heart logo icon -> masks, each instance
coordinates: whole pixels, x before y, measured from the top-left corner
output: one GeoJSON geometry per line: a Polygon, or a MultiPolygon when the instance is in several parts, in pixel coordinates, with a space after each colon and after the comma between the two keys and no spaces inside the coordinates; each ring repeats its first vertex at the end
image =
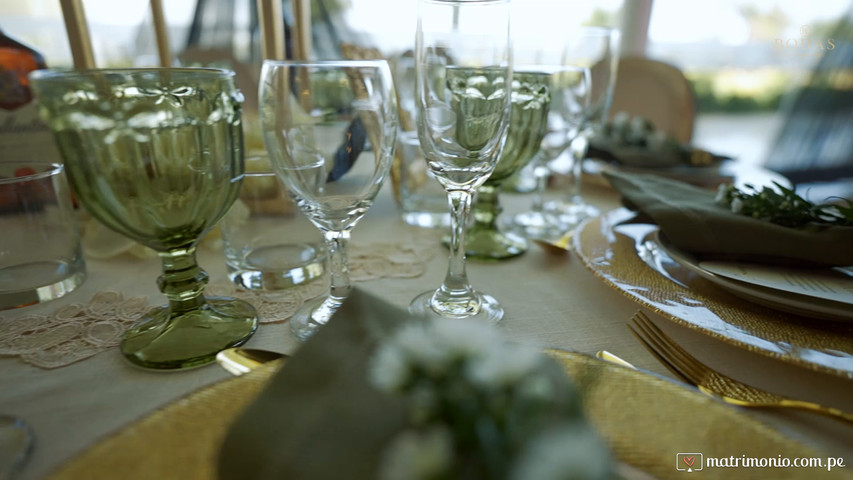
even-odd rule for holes
{"type": "Polygon", "coordinates": [[[695,461],[695,457],[693,456],[686,456],[682,457],[684,463],[690,467],[692,467],[695,461]]]}

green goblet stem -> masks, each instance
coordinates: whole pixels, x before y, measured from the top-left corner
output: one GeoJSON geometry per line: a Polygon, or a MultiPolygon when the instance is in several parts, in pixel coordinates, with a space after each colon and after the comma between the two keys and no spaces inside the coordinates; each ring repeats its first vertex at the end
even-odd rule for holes
{"type": "Polygon", "coordinates": [[[173,315],[184,313],[201,308],[206,302],[202,294],[210,276],[199,267],[196,258],[196,245],[185,247],[159,253],[163,267],[163,274],[158,277],[157,283],[160,290],[169,300],[169,308],[173,315]]]}
{"type": "Polygon", "coordinates": [[[497,229],[497,218],[503,210],[500,204],[498,195],[499,187],[492,185],[484,185],[478,188],[473,208],[473,212],[474,224],[471,228],[472,231],[478,229],[497,229]]]}
{"type": "Polygon", "coordinates": [[[498,226],[497,221],[500,214],[503,210],[499,201],[499,194],[502,182],[489,184],[488,182],[478,188],[475,202],[472,209],[474,222],[467,231],[468,244],[467,242],[466,252],[469,257],[479,260],[500,260],[513,257],[523,253],[529,248],[526,239],[514,233],[501,231],[498,226]]]}
{"type": "Polygon", "coordinates": [[[550,102],[550,94],[547,74],[542,73],[518,72],[513,82],[510,123],[507,134],[506,143],[493,173],[477,190],[477,194],[473,209],[474,223],[468,231],[468,241],[466,252],[469,258],[484,260],[500,260],[513,257],[524,253],[528,247],[527,241],[521,236],[511,232],[503,232],[498,228],[497,219],[502,210],[498,197],[501,185],[515,173],[528,164],[538,150],[545,133],[550,102]]]}

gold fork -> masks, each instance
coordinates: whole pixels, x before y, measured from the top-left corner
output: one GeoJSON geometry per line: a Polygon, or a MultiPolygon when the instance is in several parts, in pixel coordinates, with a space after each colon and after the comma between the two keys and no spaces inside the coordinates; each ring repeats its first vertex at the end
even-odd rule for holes
{"type": "Polygon", "coordinates": [[[696,386],[702,392],[730,404],[746,407],[761,408],[791,408],[813,412],[853,422],[853,415],[834,408],[806,401],[794,400],[749,386],[712,369],[691,355],[654,324],[643,312],[638,311],[632,318],[628,326],[636,338],[668,369],[686,382],[696,386]]]}

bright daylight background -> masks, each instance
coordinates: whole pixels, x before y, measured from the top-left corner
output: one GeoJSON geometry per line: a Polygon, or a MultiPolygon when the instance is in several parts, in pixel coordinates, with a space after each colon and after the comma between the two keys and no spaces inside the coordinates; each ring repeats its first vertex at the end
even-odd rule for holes
{"type": "MultiPolygon", "coordinates": [[[[674,64],[683,70],[693,85],[699,109],[695,143],[725,153],[732,153],[749,162],[761,163],[780,125],[779,107],[786,95],[799,86],[817,58],[799,56],[775,50],[775,39],[799,38],[802,26],[807,26],[815,38],[825,37],[840,17],[850,14],[850,0],[721,0],[710,2],[691,2],[680,0],[653,0],[647,53],[650,57],[674,64]],[[715,145],[702,145],[713,140],[715,145]]],[[[83,0],[93,35],[96,60],[100,66],[154,65],[156,58],[147,0],[83,0]]],[[[388,55],[412,47],[416,16],[416,0],[323,0],[323,5],[341,39],[378,47],[388,55]]],[[[54,67],[70,67],[71,61],[58,0],[0,0],[0,27],[7,33],[35,46],[45,55],[48,65],[54,67]]],[[[515,34],[548,42],[548,33],[583,23],[616,26],[620,24],[621,0],[514,0],[513,7],[542,12],[537,16],[517,16],[514,28],[515,34]]],[[[169,24],[173,51],[180,52],[185,48],[197,0],[164,0],[165,15],[169,24]]],[[[251,0],[235,0],[235,33],[227,36],[237,59],[247,58],[250,35],[248,31],[248,10],[251,0]]],[[[315,44],[323,47],[322,30],[315,24],[315,44]]],[[[318,0],[314,0],[314,21],[320,23],[318,0]]],[[[327,37],[325,45],[335,45],[327,37]]]]}

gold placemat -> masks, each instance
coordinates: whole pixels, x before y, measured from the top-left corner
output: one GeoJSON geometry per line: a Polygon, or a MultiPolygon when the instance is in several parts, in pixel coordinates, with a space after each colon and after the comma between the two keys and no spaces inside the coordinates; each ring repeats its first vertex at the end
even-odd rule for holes
{"type": "Polygon", "coordinates": [[[258,394],[284,362],[275,361],[263,365],[246,375],[225,380],[203,388],[158,410],[98,443],[82,455],[71,460],[46,478],[60,480],[83,480],[110,479],[135,480],[168,479],[197,480],[216,479],[216,461],[221,443],[234,419],[258,394]]]}
{"type": "MultiPolygon", "coordinates": [[[[681,452],[702,453],[706,457],[820,457],[820,453],[754,420],[737,410],[668,380],[608,363],[580,354],[553,350],[549,352],[565,369],[575,382],[583,396],[586,413],[620,460],[659,478],[683,478],[683,472],[676,470],[677,454],[681,452]]],[[[122,480],[179,478],[187,480],[216,478],[215,466],[220,444],[230,424],[261,390],[279,367],[280,363],[265,365],[247,375],[227,380],[202,389],[153,413],[147,417],[99,443],[82,455],[72,460],[48,477],[52,480],[84,480],[115,479],[119,474],[122,480]]],[[[776,469],[771,470],[774,478],[814,478],[812,469],[776,469]]],[[[731,478],[733,470],[726,468],[705,468],[703,478],[731,478]]],[[[842,470],[824,473],[827,478],[846,478],[842,470]]]]}
{"type": "Polygon", "coordinates": [[[667,265],[666,270],[689,288],[677,284],[646,265],[637,253],[637,244],[642,242],[644,226],[619,224],[632,217],[627,209],[618,209],[590,221],[580,227],[574,238],[573,248],[589,270],[609,285],[635,301],[664,317],[735,346],[813,370],[853,379],[853,324],[815,320],[768,308],[736,296],[678,265],[667,265]]]}

